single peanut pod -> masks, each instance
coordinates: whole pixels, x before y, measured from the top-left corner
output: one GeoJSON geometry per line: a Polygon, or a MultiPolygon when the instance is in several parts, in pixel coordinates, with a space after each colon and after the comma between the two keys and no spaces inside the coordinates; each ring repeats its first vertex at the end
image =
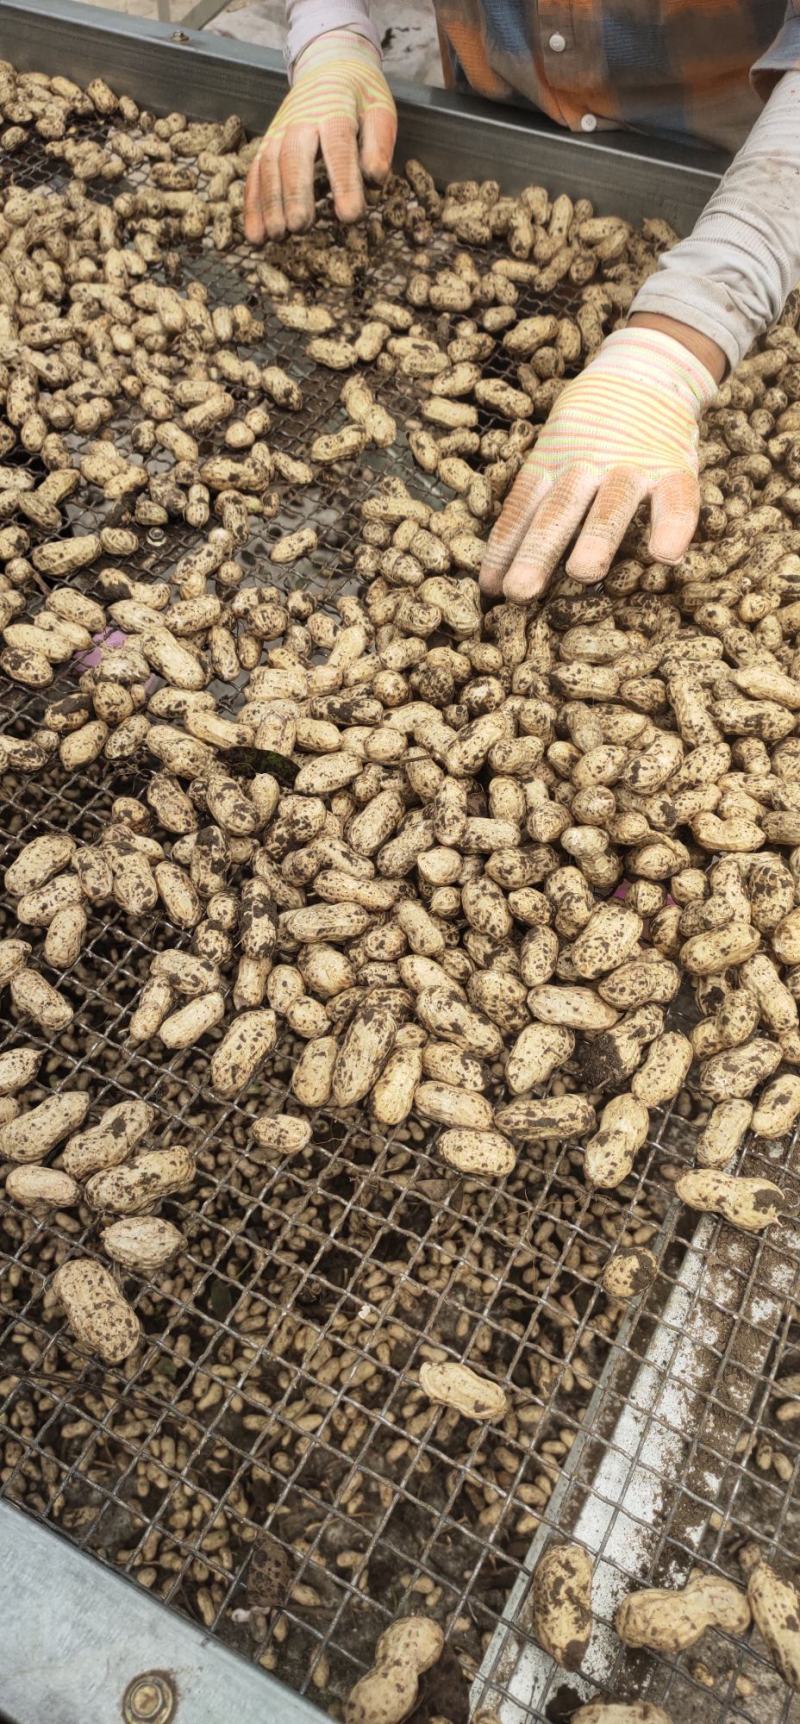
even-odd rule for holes
{"type": "Polygon", "coordinates": [[[59,756],[62,764],[67,772],[72,772],[97,760],[102,753],[109,736],[109,727],[101,720],[93,720],[62,739],[59,748],[59,756]]]}
{"type": "Polygon", "coordinates": [[[175,996],[172,988],[165,978],[152,974],[145,983],[128,1027],[128,1040],[134,1045],[139,1045],[148,1041],[157,1033],[173,1006],[175,996]]]}
{"type": "Polygon", "coordinates": [[[392,1050],[398,1026],[397,1014],[390,1008],[373,1005],[367,1001],[362,1009],[356,1012],[348,1027],[339,1049],[332,1076],[332,1098],[335,1106],[343,1108],[352,1106],[366,1096],[374,1086],[392,1050]]]}
{"type": "Polygon", "coordinates": [[[798,1006],[792,994],[782,981],[776,965],[766,953],[759,952],[741,966],[741,981],[757,1000],[761,1019],[768,1029],[779,1036],[797,1029],[798,1023],[798,1006]]]}
{"type": "Polygon", "coordinates": [[[511,1143],[499,1131],[459,1127],[453,1127],[443,1132],[437,1142],[437,1148],[445,1161],[465,1175],[494,1178],[504,1177],[512,1171],[516,1163],[517,1154],[511,1143]]]}
{"type": "Polygon", "coordinates": [[[155,1117],[155,1109],[148,1103],[139,1099],[130,1099],[113,1105],[104,1111],[97,1125],[70,1137],[63,1151],[62,1159],[65,1170],[78,1179],[84,1179],[94,1172],[125,1160],[149,1130],[155,1117]]]}
{"type": "Polygon", "coordinates": [[[697,1142],[696,1157],[699,1166],[703,1168],[724,1168],[731,1160],[743,1142],[753,1117],[753,1105],[747,1100],[732,1100],[716,1103],[697,1142]]]}
{"type": "Polygon", "coordinates": [[[149,975],[165,980],[175,992],[191,997],[219,990],[221,986],[221,976],[216,964],[204,957],[175,948],[165,948],[154,955],[149,975]]]}
{"type": "Polygon", "coordinates": [[[528,988],[539,988],[549,981],[556,968],[559,952],[559,940],[554,930],[546,925],[539,925],[530,929],[524,936],[520,950],[520,976],[528,988]]]}
{"type": "MultiPolygon", "coordinates": [[[[464,991],[460,984],[453,980],[449,972],[442,963],[418,954],[398,956],[398,970],[402,983],[415,994],[441,987],[445,989],[448,996],[454,992],[461,1001],[466,1003],[464,991]]],[[[373,938],[372,934],[369,938],[371,943],[373,938]]],[[[446,1075],[444,1081],[449,1081],[446,1075]]]]}
{"type": "Polygon", "coordinates": [[[372,916],[359,904],[317,904],[282,913],[279,918],[278,931],[279,937],[302,943],[331,942],[345,941],[361,935],[371,926],[372,916]]]}
{"type": "Polygon", "coordinates": [[[678,1094],[689,1072],[693,1058],[693,1047],[689,1039],[678,1032],[669,1031],[653,1039],[644,1062],[632,1076],[630,1088],[633,1096],[647,1108],[654,1108],[663,1104],[678,1094]]]}
{"type": "Polygon", "coordinates": [[[415,1103],[415,1093],[420,1085],[422,1073],[422,1050],[418,1047],[396,1047],[389,1057],[372,1090],[371,1107],[375,1119],[383,1126],[396,1126],[408,1117],[415,1103]]]}
{"type": "Polygon", "coordinates": [[[270,972],[271,960],[267,958],[254,958],[244,955],[239,959],[233,991],[233,1002],[237,1011],[256,1009],[263,1004],[270,972]]]}
{"type": "Polygon", "coordinates": [[[707,1628],[717,1628],[736,1637],[745,1634],[750,1626],[751,1613],[746,1594],[731,1582],[718,1575],[708,1574],[691,1579],[679,1592],[668,1589],[647,1589],[627,1595],[615,1613],[615,1629],[624,1644],[667,1654],[675,1654],[694,1645],[707,1628]]]}
{"type": "Polygon", "coordinates": [[[86,911],[82,904],[70,904],[58,910],[50,922],[43,946],[43,953],[46,963],[54,969],[62,972],[72,967],[80,957],[88,926],[88,919],[86,911]]]}
{"type": "Polygon", "coordinates": [[[166,772],[154,774],[150,779],[146,791],[146,799],[162,828],[170,833],[183,834],[194,832],[198,825],[197,813],[190,799],[176,780],[166,772]]]}
{"type": "Polygon", "coordinates": [[[295,1067],[292,1079],[292,1092],[303,1107],[315,1108],[327,1105],[331,1098],[334,1067],[338,1058],[339,1042],[335,1036],[327,1035],[307,1042],[295,1067]]]}
{"type": "Polygon", "coordinates": [[[345,1724],[375,1724],[379,1718],[382,1724],[400,1724],[414,1708],[419,1692],[419,1677],[437,1662],[444,1648],[444,1634],[439,1624],[427,1617],[409,1616],[394,1623],[382,1633],[377,1643],[373,1668],[355,1684],[346,1702],[344,1712],[345,1724]]]}
{"type": "Polygon", "coordinates": [[[761,1082],[774,1073],[781,1061],[782,1056],[780,1044],[761,1038],[755,1038],[743,1045],[727,1049],[703,1062],[700,1069],[699,1085],[701,1092],[716,1101],[747,1098],[761,1082]]]}
{"type": "Polygon", "coordinates": [[[301,946],[297,961],[307,988],[325,1001],[355,984],[355,972],[347,954],[336,950],[336,946],[301,946]]]}
{"type": "Polygon", "coordinates": [[[273,1010],[263,1008],[239,1014],[216,1049],[210,1063],[211,1087],[218,1096],[229,1099],[245,1087],[269,1053],[273,1052],[277,1039],[277,1019],[273,1010]]]}
{"type": "Polygon", "coordinates": [[[43,977],[33,970],[24,967],[15,971],[10,980],[11,999],[16,1011],[22,1016],[30,1015],[42,1029],[52,1034],[57,1034],[71,1022],[74,1014],[72,1008],[60,993],[43,977]]]}
{"type": "Polygon", "coordinates": [[[611,1098],[601,1113],[599,1131],[586,1143],[584,1169],[588,1183],[604,1189],[614,1189],[628,1176],[634,1164],[636,1154],[646,1140],[649,1127],[649,1115],[647,1107],[632,1094],[622,1094],[611,1098]]]}
{"type": "Polygon", "coordinates": [[[141,1327],[138,1317],[122,1296],[112,1275],[101,1265],[88,1258],[77,1258],[62,1264],[53,1277],[52,1290],[63,1307],[69,1325],[78,1343],[97,1355],[107,1364],[118,1364],[134,1351],[140,1339],[141,1327]]]}
{"type": "Polygon", "coordinates": [[[316,1041],[318,1036],[324,1036],[331,1027],[331,1016],[320,1000],[312,1000],[309,995],[301,995],[297,1000],[293,1000],[286,1014],[286,1021],[297,1037],[301,1035],[304,1041],[316,1041]]]}
{"type": "Polygon", "coordinates": [[[317,547],[318,535],[316,529],[309,526],[283,536],[271,546],[269,555],[272,562],[282,565],[288,565],[307,555],[317,547]]]}
{"type": "Polygon", "coordinates": [[[535,1144],[551,1138],[558,1140],[580,1137],[594,1130],[596,1122],[595,1109],[584,1096],[572,1094],[540,1098],[521,1096],[498,1109],[494,1117],[497,1129],[535,1144]]]}
{"type": "Polygon", "coordinates": [[[573,968],[579,977],[590,981],[604,975],[624,961],[637,945],[643,928],[642,918],[634,911],[612,900],[599,906],[591,915],[588,921],[573,943],[570,954],[573,968]]]}
{"type": "Polygon", "coordinates": [[[87,846],[76,851],[72,859],[72,866],[80,881],[84,898],[91,903],[101,904],[107,902],[113,892],[113,874],[107,857],[101,849],[87,846]]]}
{"type": "Polygon", "coordinates": [[[320,898],[333,903],[356,903],[370,911],[378,912],[391,910],[396,904],[402,888],[400,882],[377,879],[360,880],[343,869],[328,868],[320,870],[314,881],[314,890],[320,898]]]}
{"type": "Polygon", "coordinates": [[[619,1013],[602,999],[590,988],[578,986],[562,986],[555,984],[544,984],[533,989],[527,998],[532,1016],[542,1023],[552,1024],[575,1030],[599,1031],[610,1028],[618,1021],[619,1013]]]}
{"type": "MultiPolygon", "coordinates": [[[[457,1047],[451,1042],[426,1041],[422,1051],[422,1069],[426,1077],[438,1081],[454,1083],[460,1089],[482,1091],[486,1084],[486,1074],[482,1062],[475,1056],[457,1047]]],[[[442,980],[446,983],[446,973],[442,971],[442,980]]]]}
{"type": "MultiPolygon", "coordinates": [[[[484,876],[479,879],[464,884],[461,891],[462,910],[470,927],[496,941],[508,938],[513,926],[513,920],[502,889],[492,880],[484,876]]],[[[457,857],[457,850],[445,853],[457,857]]],[[[421,857],[418,865],[421,873],[421,857]]]]}
{"type": "Polygon", "coordinates": [[[77,1205],[80,1199],[80,1188],[76,1180],[61,1170],[31,1163],[12,1166],[8,1172],[5,1184],[6,1195],[14,1202],[38,1216],[42,1216],[52,1209],[68,1209],[77,1205]]]}
{"type": "Polygon", "coordinates": [[[677,965],[666,959],[648,958],[631,958],[598,981],[598,992],[605,1001],[622,1011],[650,1003],[667,1005],[674,997],[680,985],[681,974],[677,965]]]}
{"type": "Polygon", "coordinates": [[[565,1065],[574,1050],[575,1038],[570,1030],[558,1025],[532,1024],[523,1029],[517,1037],[506,1062],[506,1082],[513,1095],[519,1095],[547,1081],[554,1071],[565,1065]]]}
{"type": "Polygon", "coordinates": [[[251,836],[257,831],[260,824],[258,812],[237,781],[219,770],[214,770],[206,781],[206,800],[209,813],[223,831],[238,837],[251,836]]]}
{"type": "Polygon", "coordinates": [[[23,847],[14,861],[5,871],[4,880],[7,890],[18,897],[37,889],[67,868],[77,848],[76,840],[68,834],[53,834],[40,837],[31,841],[23,847]]]}
{"type": "Polygon", "coordinates": [[[493,1124],[493,1110],[490,1104],[484,1097],[473,1090],[461,1090],[450,1083],[425,1080],[418,1085],[414,1098],[414,1110],[422,1117],[450,1127],[463,1127],[478,1131],[490,1131],[493,1124]]]}
{"type": "Polygon", "coordinates": [[[653,1253],[643,1247],[631,1247],[616,1250],[605,1266],[601,1279],[601,1286],[608,1296],[620,1302],[626,1302],[645,1293],[654,1279],[658,1269],[658,1265],[653,1253]]]}
{"type": "Polygon", "coordinates": [[[762,1092],[752,1117],[752,1130],[756,1137],[778,1139],[789,1133],[800,1115],[800,1075],[784,1072],[773,1079],[762,1092]]]}
{"type": "Polygon", "coordinates": [[[48,1098],[22,1115],[0,1127],[0,1156],[18,1163],[42,1161],[53,1148],[82,1122],[90,1104],[90,1096],[84,1092],[65,1090],[48,1098]]]}
{"type": "Polygon", "coordinates": [[[108,846],[113,880],[113,895],[120,908],[133,918],[144,916],[156,908],[159,896],[154,874],[148,857],[123,841],[119,848],[108,846]]]}
{"type": "Polygon", "coordinates": [[[310,1122],[300,1117],[281,1113],[276,1115],[263,1115],[253,1122],[253,1135],[260,1148],[280,1154],[295,1154],[305,1149],[311,1140],[312,1130],[310,1122]]]}
{"type": "Polygon", "coordinates": [[[158,1032],[164,1045],[171,1050],[185,1048],[195,1044],[225,1017],[225,998],[221,992],[213,991],[192,999],[185,1005],[179,1008],[163,1021],[158,1032]]]}
{"type": "Polygon", "coordinates": [[[172,687],[189,690],[203,690],[207,681],[207,673],[203,665],[193,652],[174,637],[167,628],[148,629],[141,637],[141,650],[148,663],[172,687]]]}
{"type": "Polygon", "coordinates": [[[405,935],[413,952],[434,959],[440,957],[446,947],[443,933],[433,917],[427,912],[423,905],[409,899],[402,899],[396,907],[396,922],[405,935]]]}
{"type": "Polygon", "coordinates": [[[781,1190],[770,1181],[733,1175],[711,1169],[688,1172],[680,1176],[675,1185],[676,1195],[692,1208],[721,1215],[733,1225],[748,1231],[758,1231],[780,1220],[786,1201],[781,1190]]]}
{"type": "Polygon", "coordinates": [[[185,1236],[172,1222],[157,1216],[131,1216],[122,1217],[101,1230],[102,1243],[109,1257],[124,1268],[146,1274],[153,1273],[165,1265],[185,1243],[185,1236]]]}
{"type": "Polygon", "coordinates": [[[800,1596],[796,1587],[777,1573],[762,1557],[751,1570],[748,1579],[748,1599],[754,1621],[773,1658],[775,1665],[787,1686],[795,1691],[800,1690],[800,1596]]]}
{"type": "Polygon", "coordinates": [[[34,1081],[40,1066],[43,1055],[41,1050],[31,1047],[19,1046],[0,1054],[0,1097],[10,1096],[34,1081]]]}
{"type": "Polygon", "coordinates": [[[196,1171],[193,1151],[183,1146],[171,1145],[165,1149],[139,1150],[127,1164],[93,1174],[84,1186],[87,1199],[95,1210],[130,1215],[152,1210],[165,1197],[190,1189],[196,1171]]]}
{"type": "Polygon", "coordinates": [[[737,966],[753,956],[762,941],[759,931],[748,924],[734,921],[722,928],[698,934],[685,941],[680,950],[680,960],[684,968],[693,974],[702,975],[716,974],[728,968],[737,966]]]}
{"type": "Polygon", "coordinates": [[[579,1669],[587,1652],[592,1630],[592,1562],[586,1550],[576,1543],[558,1543],[553,1541],[538,1562],[533,1578],[532,1601],[533,1630],[538,1643],[561,1668],[574,1671],[579,1669]]]}
{"type": "Polygon", "coordinates": [[[192,928],[202,919],[203,911],[199,896],[188,875],[174,862],[164,861],[156,864],[153,871],[159,894],[170,921],[177,927],[192,928]]]}
{"type": "Polygon", "coordinates": [[[504,1416],[508,1406],[506,1393],[499,1384],[477,1374],[467,1365],[450,1361],[435,1363],[426,1361],[420,1368],[420,1384],[426,1396],[436,1403],[455,1408],[463,1417],[482,1422],[494,1421],[504,1416]]]}

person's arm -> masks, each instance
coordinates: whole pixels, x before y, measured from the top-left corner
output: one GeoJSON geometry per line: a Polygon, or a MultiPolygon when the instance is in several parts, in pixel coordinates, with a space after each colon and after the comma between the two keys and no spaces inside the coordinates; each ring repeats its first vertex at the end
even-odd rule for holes
{"type": "Polygon", "coordinates": [[[305,49],[319,37],[332,31],[347,30],[363,37],[371,43],[379,56],[381,51],[380,36],[371,18],[368,0],[286,0],[287,37],[285,51],[285,58],[290,77],[296,62],[305,49]]]}
{"type": "Polygon", "coordinates": [[[651,500],[651,554],[660,561],[679,561],[696,530],[699,507],[697,468],[698,422],[729,365],[735,367],[760,331],[778,316],[786,297],[800,278],[800,73],[789,71],[778,82],[762,114],[688,238],[664,256],[633,302],[627,328],[610,337],[584,372],[562,392],[504,506],[489,542],[480,580],[485,589],[523,602],[541,593],[573,536],[578,535],[566,568],[571,577],[591,583],[603,578],[639,503],[651,500]]]}
{"type": "Polygon", "coordinates": [[[315,216],[314,169],[319,154],[325,162],[336,213],[340,221],[353,222],[365,212],[364,181],[383,182],[391,166],[397,126],[396,107],[381,69],[380,47],[366,4],[351,0],[287,0],[289,33],[287,44],[291,88],[268,129],[260,149],[249,170],[245,190],[244,223],[246,238],[256,244],[308,228],[315,216]]]}
{"type": "Polygon", "coordinates": [[[639,324],[655,315],[688,327],[721,350],[728,365],[735,367],[761,331],[777,318],[789,293],[800,277],[800,72],[789,72],[780,80],[751,133],[698,220],[691,235],[660,258],[658,268],[637,293],[629,322],[639,324]]]}

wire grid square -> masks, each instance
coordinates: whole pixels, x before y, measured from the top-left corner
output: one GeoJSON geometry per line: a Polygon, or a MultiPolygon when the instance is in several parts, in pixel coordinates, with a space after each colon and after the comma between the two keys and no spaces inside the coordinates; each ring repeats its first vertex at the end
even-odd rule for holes
{"type": "MultiPolygon", "coordinates": [[[[692,1158],[693,1126],[675,1106],[654,1117],[652,1139],[620,1192],[587,1192],[578,1149],[561,1146],[526,1157],[504,1190],[454,1178],[436,1157],[436,1134],[415,1124],[385,1135],[365,1121],[318,1113],[311,1148],[290,1162],[262,1155],[249,1135],[256,1112],[293,1106],[288,1086],[298,1047],[287,1040],[247,1096],[223,1106],[206,1095],[207,1048],[172,1055],[126,1045],[127,1023],[153,951],[188,936],[111,912],[67,977],[52,976],[76,1006],[75,1025],[48,1046],[32,1101],[62,1083],[91,1089],[94,1115],[121,1097],[142,1096],[157,1108],[157,1142],[188,1137],[199,1153],[195,1189],[164,1207],[188,1235],[180,1265],[157,1282],[126,1275],[124,1285],[145,1327],[145,1347],[125,1368],[108,1370],[79,1353],[43,1297],[59,1249],[98,1250],[87,1212],[35,1221],[0,1201],[4,1262],[0,1370],[4,1443],[0,1483],[5,1495],[295,1685],[334,1707],[369,1661],[378,1633],[411,1603],[440,1617],[465,1671],[533,1720],[567,1717],[577,1690],[556,1671],[520,1695],[513,1661],[531,1645],[528,1610],[533,1559],[551,1533],[580,1531],[597,1556],[601,1609],[587,1693],[646,1694],[697,1724],[775,1724],[798,1716],[760,1649],[705,1636],[702,1669],[691,1655],[673,1663],[623,1651],[608,1630],[613,1606],[633,1582],[684,1579],[697,1559],[737,1578],[738,1548],[755,1535],[779,1558],[798,1559],[795,1495],[800,1428],[775,1419],[780,1375],[799,1368],[797,1231],[788,1225],[762,1243],[701,1222],[672,1201],[671,1180],[692,1158]],[[509,1383],[518,1420],[511,1435],[472,1427],[414,1395],[415,1374],[431,1343],[509,1383]],[[660,1274],[643,1305],[612,1323],[598,1277],[608,1251],[622,1236],[655,1250],[660,1274]],[[248,1557],[264,1526],[280,1540],[293,1581],[282,1609],[258,1615],[249,1608],[248,1557]]],[[[320,475],[310,487],[282,487],[275,518],[257,521],[241,556],[249,583],[287,579],[267,561],[273,541],[310,520],[320,529],[320,547],[290,574],[322,602],[352,588],[362,500],[392,471],[438,507],[451,493],[415,466],[402,435],[391,449],[320,475]]],[[[31,779],[9,774],[2,789],[8,861],[33,834],[69,830],[91,844],[107,824],[114,795],[142,789],[136,763],[31,779]]],[[[339,379],[312,366],[298,338],[272,318],[251,355],[312,384],[300,413],[272,412],[270,443],[301,455],[312,433],[340,422],[339,379]]],[[[183,256],[185,278],[204,282],[214,303],[260,302],[244,247],[220,257],[202,249],[183,256]]],[[[164,578],[203,535],[176,519],[144,534],[130,574],[164,578]]],[[[391,233],[372,269],[370,294],[399,294],[410,260],[402,234],[391,233]]],[[[15,687],[4,702],[0,724],[16,737],[28,734],[46,702],[15,687]]],[[[58,167],[35,145],[8,168],[18,185],[59,185],[58,167]]],[[[378,396],[402,424],[420,412],[415,390],[398,376],[377,381],[378,396]]],[[[108,519],[99,490],[65,508],[65,535],[108,519]]],[[[747,1172],[783,1170],[786,1145],[749,1148],[747,1172]]],[[[326,287],[328,301],[358,319],[364,305],[326,287]]],[[[125,407],[114,427],[123,445],[137,415],[125,407]]],[[[498,345],[491,374],[513,376],[513,366],[498,345]]],[[[0,903],[2,934],[16,930],[12,906],[0,903]]],[[[104,200],[137,181],[137,172],[113,188],[91,187],[104,200]]],[[[432,252],[440,260],[452,242],[437,236],[432,252]]],[[[529,293],[521,310],[551,309],[529,293]]],[[[800,1171],[792,1146],[791,1197],[800,1171]]]]}

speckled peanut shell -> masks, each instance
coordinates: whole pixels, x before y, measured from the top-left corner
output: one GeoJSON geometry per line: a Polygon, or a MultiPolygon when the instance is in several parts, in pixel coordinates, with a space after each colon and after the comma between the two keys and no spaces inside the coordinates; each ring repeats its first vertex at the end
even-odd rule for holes
{"type": "Polygon", "coordinates": [[[72,1259],[60,1267],[53,1278],[52,1287],[62,1306],[77,1341],[108,1364],[120,1363],[134,1351],[140,1338],[141,1326],[135,1313],[122,1296],[111,1273],[92,1259],[72,1259]]]}
{"type": "Polygon", "coordinates": [[[587,1552],[577,1543],[552,1543],[539,1561],[534,1575],[532,1598],[533,1631],[539,1643],[562,1668],[576,1671],[580,1668],[588,1647],[592,1628],[592,1564],[587,1552]]]}

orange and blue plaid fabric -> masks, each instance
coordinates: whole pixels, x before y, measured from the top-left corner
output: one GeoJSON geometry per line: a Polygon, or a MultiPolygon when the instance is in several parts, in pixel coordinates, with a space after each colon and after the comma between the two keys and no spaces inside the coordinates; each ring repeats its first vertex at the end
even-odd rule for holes
{"type": "Polygon", "coordinates": [[[800,69],[800,0],[748,0],[435,0],[447,82],[497,100],[532,106],[576,132],[611,125],[684,140],[698,140],[733,151],[743,142],[775,80],[782,72],[800,69]]]}

